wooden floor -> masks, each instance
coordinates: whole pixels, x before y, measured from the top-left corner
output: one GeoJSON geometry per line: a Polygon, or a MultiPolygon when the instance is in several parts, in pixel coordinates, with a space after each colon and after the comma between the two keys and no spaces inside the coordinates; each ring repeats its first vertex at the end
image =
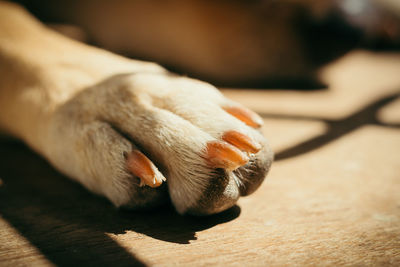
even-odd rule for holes
{"type": "Polygon", "coordinates": [[[321,71],[322,80],[330,85],[328,89],[308,91],[280,90],[223,90],[226,95],[251,107],[262,115],[266,124],[264,130],[276,153],[276,161],[266,181],[256,193],[240,200],[235,207],[221,214],[204,218],[180,217],[168,206],[149,212],[131,212],[117,211],[104,199],[94,196],[58,173],[41,158],[20,143],[3,140],[0,144],[0,266],[32,266],[36,265],[85,266],[168,266],[172,265],[185,266],[291,266],[295,265],[400,266],[400,54],[355,51],[321,71]]]}

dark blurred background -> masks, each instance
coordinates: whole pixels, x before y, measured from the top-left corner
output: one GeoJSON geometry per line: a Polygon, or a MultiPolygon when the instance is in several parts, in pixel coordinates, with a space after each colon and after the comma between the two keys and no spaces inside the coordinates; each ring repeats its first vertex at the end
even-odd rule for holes
{"type": "Polygon", "coordinates": [[[21,0],[20,2],[45,23],[69,36],[129,57],[157,62],[176,72],[205,80],[221,86],[260,87],[279,87],[318,88],[322,86],[316,77],[316,73],[320,67],[355,48],[378,50],[398,50],[400,46],[400,1],[396,0],[220,0],[149,0],[145,1],[115,0],[93,0],[49,1],[21,0]]]}

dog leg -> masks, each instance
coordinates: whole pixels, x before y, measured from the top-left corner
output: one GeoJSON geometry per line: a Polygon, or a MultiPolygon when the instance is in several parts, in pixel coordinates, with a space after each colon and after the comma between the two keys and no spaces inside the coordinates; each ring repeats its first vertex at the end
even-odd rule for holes
{"type": "Polygon", "coordinates": [[[8,3],[0,3],[0,82],[0,103],[2,110],[0,117],[0,125],[14,135],[22,139],[63,173],[79,182],[92,191],[106,197],[117,206],[136,208],[156,206],[166,200],[168,193],[178,213],[209,214],[221,211],[234,205],[240,196],[250,194],[261,184],[271,164],[272,154],[266,141],[259,130],[262,120],[256,115],[238,104],[227,99],[214,87],[204,82],[174,75],[155,64],[131,60],[68,39],[47,29],[19,7],[8,3]]]}

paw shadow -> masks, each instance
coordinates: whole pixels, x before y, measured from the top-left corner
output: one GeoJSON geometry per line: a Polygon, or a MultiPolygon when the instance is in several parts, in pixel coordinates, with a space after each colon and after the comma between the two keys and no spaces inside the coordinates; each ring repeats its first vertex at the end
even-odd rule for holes
{"type": "Polygon", "coordinates": [[[170,204],[151,211],[125,211],[114,208],[106,199],[95,196],[78,184],[64,177],[51,167],[46,161],[35,154],[19,142],[0,140],[0,213],[5,220],[54,264],[61,265],[85,264],[99,266],[116,264],[142,266],[146,265],[133,254],[118,244],[111,236],[115,234],[133,234],[132,243],[130,247],[135,248],[134,240],[140,235],[146,235],[160,240],[182,244],[188,244],[193,240],[197,240],[196,233],[222,223],[230,221],[240,216],[240,208],[236,206],[222,213],[206,217],[179,216],[170,204]]]}

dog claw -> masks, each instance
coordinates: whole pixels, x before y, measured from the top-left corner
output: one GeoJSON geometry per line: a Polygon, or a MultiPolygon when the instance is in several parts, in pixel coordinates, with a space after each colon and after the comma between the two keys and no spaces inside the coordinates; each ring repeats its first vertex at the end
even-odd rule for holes
{"type": "Polygon", "coordinates": [[[230,171],[234,170],[245,164],[249,161],[249,158],[237,148],[225,142],[214,141],[207,144],[206,154],[206,158],[210,164],[214,168],[222,168],[226,169],[230,171]]]}
{"type": "Polygon", "coordinates": [[[232,106],[230,107],[224,107],[223,109],[230,114],[243,122],[247,125],[252,127],[257,128],[261,127],[263,125],[263,121],[261,117],[259,115],[252,111],[242,107],[232,106]]]}
{"type": "Polygon", "coordinates": [[[256,153],[261,149],[261,145],[255,142],[249,137],[248,136],[237,131],[231,131],[225,132],[222,137],[223,140],[238,148],[243,151],[250,153],[256,153]]]}
{"type": "Polygon", "coordinates": [[[161,185],[163,181],[166,181],[165,177],[162,175],[156,167],[144,154],[137,150],[133,150],[127,157],[127,162],[128,168],[132,174],[140,178],[140,186],[146,185],[155,188],[161,185]]]}

